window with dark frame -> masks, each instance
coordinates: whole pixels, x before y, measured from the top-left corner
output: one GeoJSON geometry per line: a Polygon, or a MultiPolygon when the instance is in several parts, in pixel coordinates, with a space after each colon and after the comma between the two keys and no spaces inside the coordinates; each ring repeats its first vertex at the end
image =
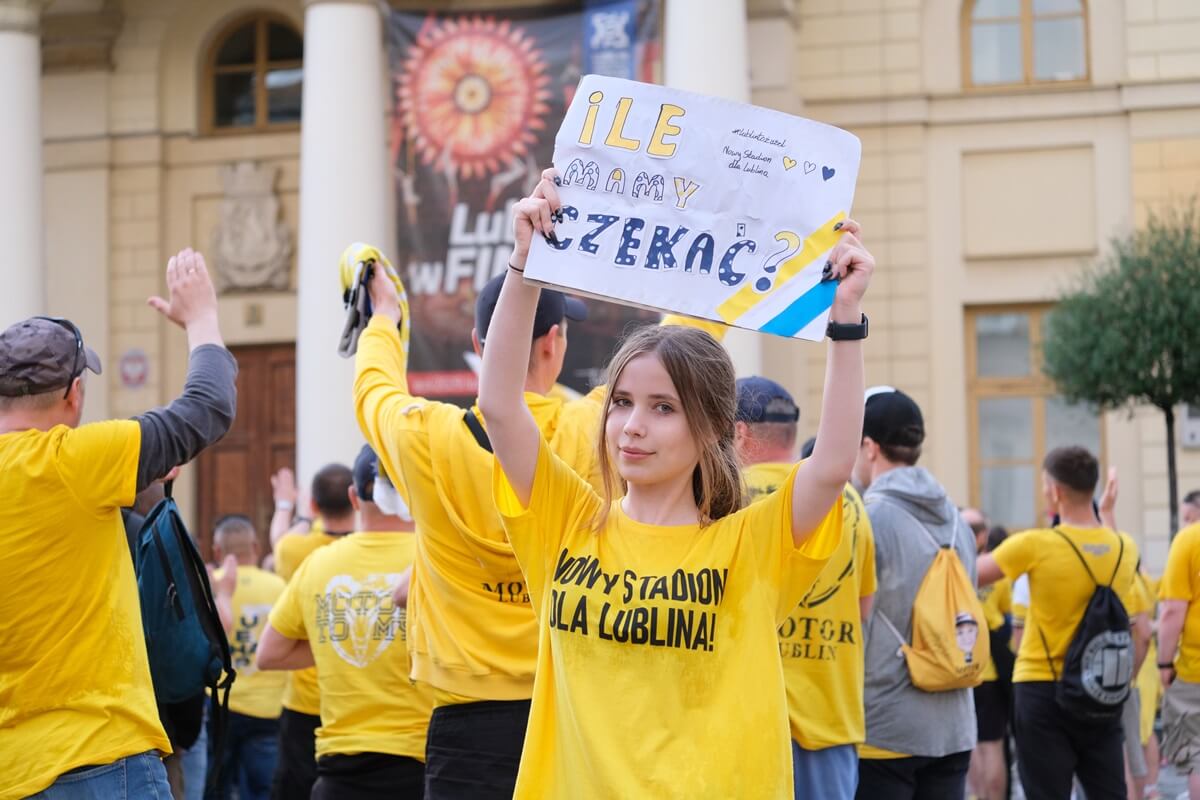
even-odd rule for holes
{"type": "Polygon", "coordinates": [[[226,27],[214,41],[207,58],[204,128],[207,133],[246,132],[297,128],[300,122],[303,73],[303,38],[288,19],[274,14],[259,13],[240,18],[226,27]]]}

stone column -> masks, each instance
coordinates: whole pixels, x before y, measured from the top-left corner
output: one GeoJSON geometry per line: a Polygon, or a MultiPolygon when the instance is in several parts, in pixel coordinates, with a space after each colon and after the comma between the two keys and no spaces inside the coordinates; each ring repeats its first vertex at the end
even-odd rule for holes
{"type": "Polygon", "coordinates": [[[0,266],[3,289],[0,293],[0,329],[25,317],[45,312],[45,272],[43,242],[43,183],[40,93],[40,66],[39,19],[44,0],[0,0],[0,241],[3,247],[0,266]]]}
{"type": "MultiPolygon", "coordinates": [[[[664,83],[670,87],[743,102],[750,102],[746,7],[744,0],[666,0],[664,34],[664,83]]],[[[762,371],[762,335],[731,327],[725,341],[739,376],[758,374],[762,371]]]]}
{"type": "Polygon", "coordinates": [[[342,250],[353,241],[368,241],[394,256],[387,215],[390,184],[386,144],[383,35],[379,7],[373,2],[353,2],[349,0],[307,0],[305,11],[305,52],[301,139],[297,343],[297,477],[303,486],[320,467],[333,460],[351,464],[363,440],[355,420],[352,397],[353,361],[340,358],[336,352],[343,321],[337,265],[342,250]]]}

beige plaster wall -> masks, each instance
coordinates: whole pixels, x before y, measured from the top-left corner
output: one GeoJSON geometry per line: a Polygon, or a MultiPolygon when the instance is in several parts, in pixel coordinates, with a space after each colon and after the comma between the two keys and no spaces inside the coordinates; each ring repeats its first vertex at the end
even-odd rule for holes
{"type": "Polygon", "coordinates": [[[1200,50],[1196,45],[1200,38],[1200,4],[1190,0],[1125,0],[1127,65],[1128,77],[1131,81],[1179,80],[1200,77],[1200,50]]]}

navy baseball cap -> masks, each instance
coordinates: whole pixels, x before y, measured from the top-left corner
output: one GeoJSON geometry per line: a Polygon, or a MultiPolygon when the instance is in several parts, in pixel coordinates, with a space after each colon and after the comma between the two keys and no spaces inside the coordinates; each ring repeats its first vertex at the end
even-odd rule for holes
{"type": "Polygon", "coordinates": [[[863,435],[884,446],[917,447],[923,443],[925,436],[923,416],[919,407],[907,394],[890,386],[878,386],[867,389],[864,412],[863,435]]]}
{"type": "Polygon", "coordinates": [[[737,420],[746,423],[762,423],[767,422],[786,423],[799,421],[800,412],[791,395],[784,387],[772,380],[759,376],[752,376],[736,380],[737,398],[737,420]]]}
{"type": "MultiPolygon", "coordinates": [[[[588,314],[586,305],[580,300],[557,291],[543,288],[540,295],[534,319],[533,338],[544,336],[553,326],[561,323],[564,318],[576,321],[582,321],[587,319],[588,314]]],[[[506,274],[503,273],[491,279],[478,296],[475,309],[475,326],[481,345],[485,339],[506,274]]]]}

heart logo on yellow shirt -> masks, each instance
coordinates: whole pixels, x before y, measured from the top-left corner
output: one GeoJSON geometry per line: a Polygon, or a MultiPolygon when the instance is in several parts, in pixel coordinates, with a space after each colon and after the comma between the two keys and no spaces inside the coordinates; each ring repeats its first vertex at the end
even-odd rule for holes
{"type": "Polygon", "coordinates": [[[361,581],[347,575],[334,576],[327,584],[324,598],[318,598],[317,623],[340,658],[357,668],[365,668],[386,651],[402,629],[404,621],[404,611],[392,601],[392,590],[400,578],[400,574],[371,574],[361,581]]]}

